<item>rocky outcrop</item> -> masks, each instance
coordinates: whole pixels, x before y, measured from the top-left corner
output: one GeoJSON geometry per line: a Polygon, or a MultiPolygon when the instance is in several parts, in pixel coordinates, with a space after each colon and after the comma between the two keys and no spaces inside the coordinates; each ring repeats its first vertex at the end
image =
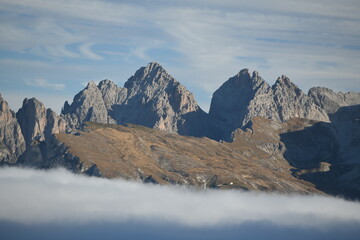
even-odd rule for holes
{"type": "Polygon", "coordinates": [[[248,69],[244,69],[224,83],[219,89],[214,92],[209,113],[211,117],[218,120],[224,124],[229,126],[234,129],[244,126],[254,117],[259,116],[278,119],[278,116],[275,116],[276,108],[274,101],[270,98],[272,90],[270,86],[259,76],[257,72],[250,73],[248,69]]]}
{"type": "Polygon", "coordinates": [[[76,95],[71,106],[66,102],[63,108],[62,113],[71,128],[76,128],[86,121],[91,121],[101,123],[115,123],[120,124],[129,123],[133,123],[169,132],[178,133],[186,135],[201,136],[205,134],[205,130],[200,126],[210,126],[207,114],[203,112],[196,102],[193,95],[182,85],[170,75],[157,63],[150,63],[145,67],[140,68],[125,84],[123,88],[119,87],[114,83],[108,80],[103,80],[97,86],[94,82],[90,82],[86,88],[76,95]],[[200,119],[203,120],[203,124],[199,124],[200,119]]]}
{"type": "Polygon", "coordinates": [[[311,98],[305,94],[294,84],[287,77],[283,76],[277,79],[276,83],[271,87],[259,76],[257,72],[250,73],[248,69],[244,69],[224,83],[213,95],[209,113],[211,117],[218,120],[224,124],[229,125],[232,130],[244,127],[253,118],[258,116],[276,120],[283,122],[295,117],[324,121],[330,121],[326,112],[316,105],[311,98]]]}
{"type": "Polygon", "coordinates": [[[309,90],[308,94],[318,106],[325,110],[328,114],[332,114],[336,112],[340,107],[355,105],[360,104],[360,93],[354,92],[349,92],[345,93],[339,92],[334,92],[333,90],[323,87],[314,87],[309,90]]]}
{"type": "Polygon", "coordinates": [[[22,134],[24,137],[26,144],[26,150],[19,158],[17,163],[20,165],[41,168],[43,167],[45,162],[49,159],[49,152],[56,151],[52,147],[50,143],[56,140],[54,133],[64,132],[66,128],[66,124],[65,120],[50,109],[48,109],[38,100],[34,98],[29,99],[25,99],[22,106],[17,113],[16,116],[21,128],[22,134]]]}
{"type": "Polygon", "coordinates": [[[92,121],[102,123],[108,123],[107,110],[103,99],[102,94],[96,83],[91,81],[82,91],[76,94],[71,105],[68,104],[68,102],[65,102],[62,112],[67,123],[69,129],[79,128],[82,123],[86,121],[92,121]]]}
{"type": "Polygon", "coordinates": [[[31,146],[34,140],[38,142],[44,141],[51,138],[54,133],[62,132],[65,131],[66,123],[61,117],[57,116],[55,112],[50,109],[45,108],[44,104],[38,100],[34,98],[28,99],[26,98],[23,102],[22,108],[20,108],[16,115],[18,121],[27,146],[31,146]]]}
{"type": "Polygon", "coordinates": [[[209,115],[201,110],[191,93],[155,62],[139,69],[121,88],[108,79],[97,84],[91,82],[75,96],[72,103],[65,102],[61,117],[34,98],[24,100],[22,108],[15,115],[0,95],[0,163],[13,164],[42,168],[64,167],[74,172],[106,177],[121,177],[155,183],[188,184],[218,188],[235,188],[304,193],[317,192],[316,188],[326,193],[341,194],[353,198],[360,197],[360,123],[360,107],[357,93],[337,93],[325,88],[312,88],[307,96],[285,76],[279,77],[272,87],[255,72],[244,69],[224,83],[213,95],[209,115]],[[200,137],[204,136],[217,140],[225,140],[229,142],[180,136],[168,133],[200,137]],[[145,127],[161,130],[155,131],[145,127]],[[96,122],[83,124],[87,121],[96,122]]]}
{"type": "Polygon", "coordinates": [[[184,128],[185,122],[184,116],[190,113],[194,113],[202,111],[196,102],[194,96],[182,85],[174,78],[170,75],[157,63],[151,63],[146,67],[140,68],[124,85],[128,93],[127,98],[121,106],[115,106],[114,110],[118,113],[116,118],[118,123],[134,123],[169,132],[177,132],[182,133],[184,128]]]}
{"type": "Polygon", "coordinates": [[[277,107],[277,114],[274,114],[279,116],[280,121],[284,122],[292,118],[303,118],[313,120],[328,122],[329,120],[326,112],[315,104],[311,98],[302,92],[302,90],[292,83],[288,77],[284,76],[278,78],[276,82],[272,87],[272,97],[277,107]]]}
{"type": "MultiPolygon", "coordinates": [[[[281,140],[284,144],[285,148],[284,157],[297,169],[294,173],[304,180],[312,182],[317,185],[317,188],[328,193],[336,195],[342,195],[351,198],[360,198],[360,109],[360,105],[343,107],[333,114],[332,123],[316,122],[303,129],[298,129],[295,131],[281,133],[281,140]]],[[[296,124],[293,126],[298,128],[301,124],[296,124]]]]}
{"type": "Polygon", "coordinates": [[[7,102],[3,99],[0,94],[0,164],[8,163],[11,164],[16,163],[18,158],[25,150],[25,142],[23,136],[21,132],[21,128],[16,119],[15,113],[10,109],[7,102]]]}

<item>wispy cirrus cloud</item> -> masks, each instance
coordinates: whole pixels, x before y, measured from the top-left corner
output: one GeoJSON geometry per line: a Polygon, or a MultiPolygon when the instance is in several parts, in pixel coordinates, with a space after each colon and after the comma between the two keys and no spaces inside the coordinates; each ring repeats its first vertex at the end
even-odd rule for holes
{"type": "Polygon", "coordinates": [[[39,61],[39,57],[59,63],[59,74],[62,63],[75,65],[102,60],[100,64],[107,65],[106,72],[100,66],[95,77],[104,78],[108,76],[119,75],[117,66],[121,65],[128,69],[136,69],[150,61],[158,61],[166,67],[168,71],[192,91],[205,106],[209,104],[209,97],[224,81],[244,67],[256,70],[267,80],[272,82],[280,75],[287,75],[306,91],[310,87],[320,85],[344,91],[358,90],[359,81],[360,47],[359,43],[360,33],[360,1],[353,0],[337,1],[333,0],[305,1],[288,0],[284,1],[277,0],[269,2],[265,0],[247,1],[224,0],[226,1],[204,0],[197,1],[181,0],[172,1],[156,0],[152,1],[142,0],[130,1],[70,0],[48,1],[40,0],[20,1],[2,0],[0,4],[1,15],[0,28],[0,48],[39,61]]]}
{"type": "Polygon", "coordinates": [[[90,43],[84,43],[86,44],[82,44],[79,48],[80,53],[87,58],[95,60],[102,60],[104,59],[100,56],[91,51],[91,46],[94,44],[90,43]]]}
{"type": "Polygon", "coordinates": [[[31,80],[26,80],[25,83],[30,86],[45,88],[48,88],[56,90],[63,90],[65,88],[65,84],[58,83],[54,83],[47,81],[49,80],[38,78],[31,80]]]}

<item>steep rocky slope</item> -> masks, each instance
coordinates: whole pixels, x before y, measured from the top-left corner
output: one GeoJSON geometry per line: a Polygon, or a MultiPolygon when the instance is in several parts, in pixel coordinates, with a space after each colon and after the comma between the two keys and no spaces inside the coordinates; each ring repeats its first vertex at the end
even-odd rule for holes
{"type": "Polygon", "coordinates": [[[14,164],[42,168],[65,167],[71,171],[112,178],[117,176],[146,182],[186,184],[208,187],[252,189],[272,191],[309,193],[320,191],[336,195],[341,194],[351,198],[360,198],[360,142],[359,109],[357,93],[336,93],[324,88],[312,88],[307,96],[285,76],[279,77],[273,87],[266,83],[257,72],[250,73],[246,68],[223,84],[214,94],[209,115],[201,110],[191,93],[155,62],[139,69],[121,88],[109,80],[104,80],[97,84],[91,82],[75,96],[71,105],[66,101],[60,116],[34,98],[24,100],[22,108],[14,115],[0,95],[0,164],[14,164]],[[86,121],[98,122],[88,124],[87,128],[83,128],[86,121]],[[134,123],[139,125],[120,126],[128,123],[134,123]],[[209,138],[184,137],[177,134],[183,135],[209,138]]]}
{"type": "Polygon", "coordinates": [[[248,69],[244,69],[224,83],[213,95],[209,113],[212,118],[216,119],[224,124],[229,126],[231,130],[244,127],[254,117],[259,116],[284,122],[295,117],[323,121],[330,121],[326,112],[315,104],[312,99],[305,94],[285,76],[279,77],[272,87],[262,79],[257,72],[250,73],[248,69]]]}
{"type": "Polygon", "coordinates": [[[25,150],[25,142],[22,134],[21,129],[16,119],[15,113],[10,109],[7,102],[3,99],[0,94],[0,164],[7,163],[16,163],[17,159],[25,150]]]}
{"type": "Polygon", "coordinates": [[[206,113],[202,111],[196,102],[194,96],[182,85],[170,75],[157,63],[150,63],[145,67],[140,68],[125,84],[123,88],[119,87],[114,83],[108,80],[103,80],[97,85],[93,82],[89,83],[86,88],[76,95],[71,106],[66,102],[63,108],[62,113],[64,117],[69,123],[70,128],[77,128],[85,121],[92,121],[100,123],[114,123],[118,124],[129,123],[133,123],[169,132],[179,133],[183,135],[201,136],[206,133],[202,126],[209,126],[210,124],[206,113]]]}
{"type": "Polygon", "coordinates": [[[40,101],[34,98],[28,99],[26,98],[23,102],[22,106],[16,114],[17,119],[21,127],[22,133],[25,139],[27,146],[30,146],[34,140],[39,141],[43,141],[51,137],[55,133],[61,132],[65,131],[66,122],[53,111],[51,109],[47,109],[40,101]]]}
{"type": "Polygon", "coordinates": [[[24,137],[26,144],[26,151],[18,158],[18,164],[34,167],[42,167],[44,163],[49,157],[49,152],[56,151],[51,144],[55,140],[54,133],[64,132],[66,127],[66,123],[63,118],[59,116],[53,111],[47,108],[38,100],[34,98],[30,99],[25,99],[22,106],[16,114],[17,120],[20,125],[22,134],[24,137]]]}
{"type": "Polygon", "coordinates": [[[314,101],[317,105],[325,110],[328,114],[332,114],[336,112],[340,107],[355,105],[360,104],[360,93],[354,92],[349,92],[345,93],[339,92],[334,92],[333,90],[323,87],[314,87],[309,90],[308,94],[314,101]]]}

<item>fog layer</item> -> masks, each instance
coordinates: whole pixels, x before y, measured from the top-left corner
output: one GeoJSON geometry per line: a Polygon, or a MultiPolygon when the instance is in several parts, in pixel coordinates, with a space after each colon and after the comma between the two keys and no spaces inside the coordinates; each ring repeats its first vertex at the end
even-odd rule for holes
{"type": "Polygon", "coordinates": [[[282,195],[276,194],[233,191],[208,190],[204,191],[191,190],[181,187],[152,185],[120,180],[113,180],[75,175],[62,169],[46,171],[16,168],[0,168],[0,220],[23,224],[56,223],[62,222],[71,223],[87,223],[96,221],[119,222],[140,221],[144,223],[149,222],[164,222],[189,227],[231,226],[257,222],[268,222],[277,226],[311,228],[321,230],[329,229],[339,223],[360,225],[360,204],[333,197],[321,196],[282,195]]]}

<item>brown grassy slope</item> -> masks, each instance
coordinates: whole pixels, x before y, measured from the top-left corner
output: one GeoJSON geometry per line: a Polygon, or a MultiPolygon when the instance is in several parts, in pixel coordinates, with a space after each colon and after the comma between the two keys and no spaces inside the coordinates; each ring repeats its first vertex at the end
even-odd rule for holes
{"type": "MultiPolygon", "coordinates": [[[[312,184],[298,179],[292,176],[290,171],[291,167],[281,154],[268,154],[266,147],[279,147],[277,130],[265,132],[267,133],[236,131],[233,143],[219,142],[206,138],[189,137],[172,134],[135,125],[124,126],[87,123],[88,132],[81,132],[79,136],[61,133],[56,135],[59,140],[69,147],[69,151],[74,155],[78,156],[85,166],[89,167],[96,164],[102,175],[107,178],[144,179],[150,176],[160,184],[176,183],[206,187],[235,188],[270,191],[307,193],[318,192],[312,184]]],[[[273,122],[260,118],[256,121],[260,128],[273,122]]],[[[279,129],[284,128],[280,124],[279,129]]]]}

